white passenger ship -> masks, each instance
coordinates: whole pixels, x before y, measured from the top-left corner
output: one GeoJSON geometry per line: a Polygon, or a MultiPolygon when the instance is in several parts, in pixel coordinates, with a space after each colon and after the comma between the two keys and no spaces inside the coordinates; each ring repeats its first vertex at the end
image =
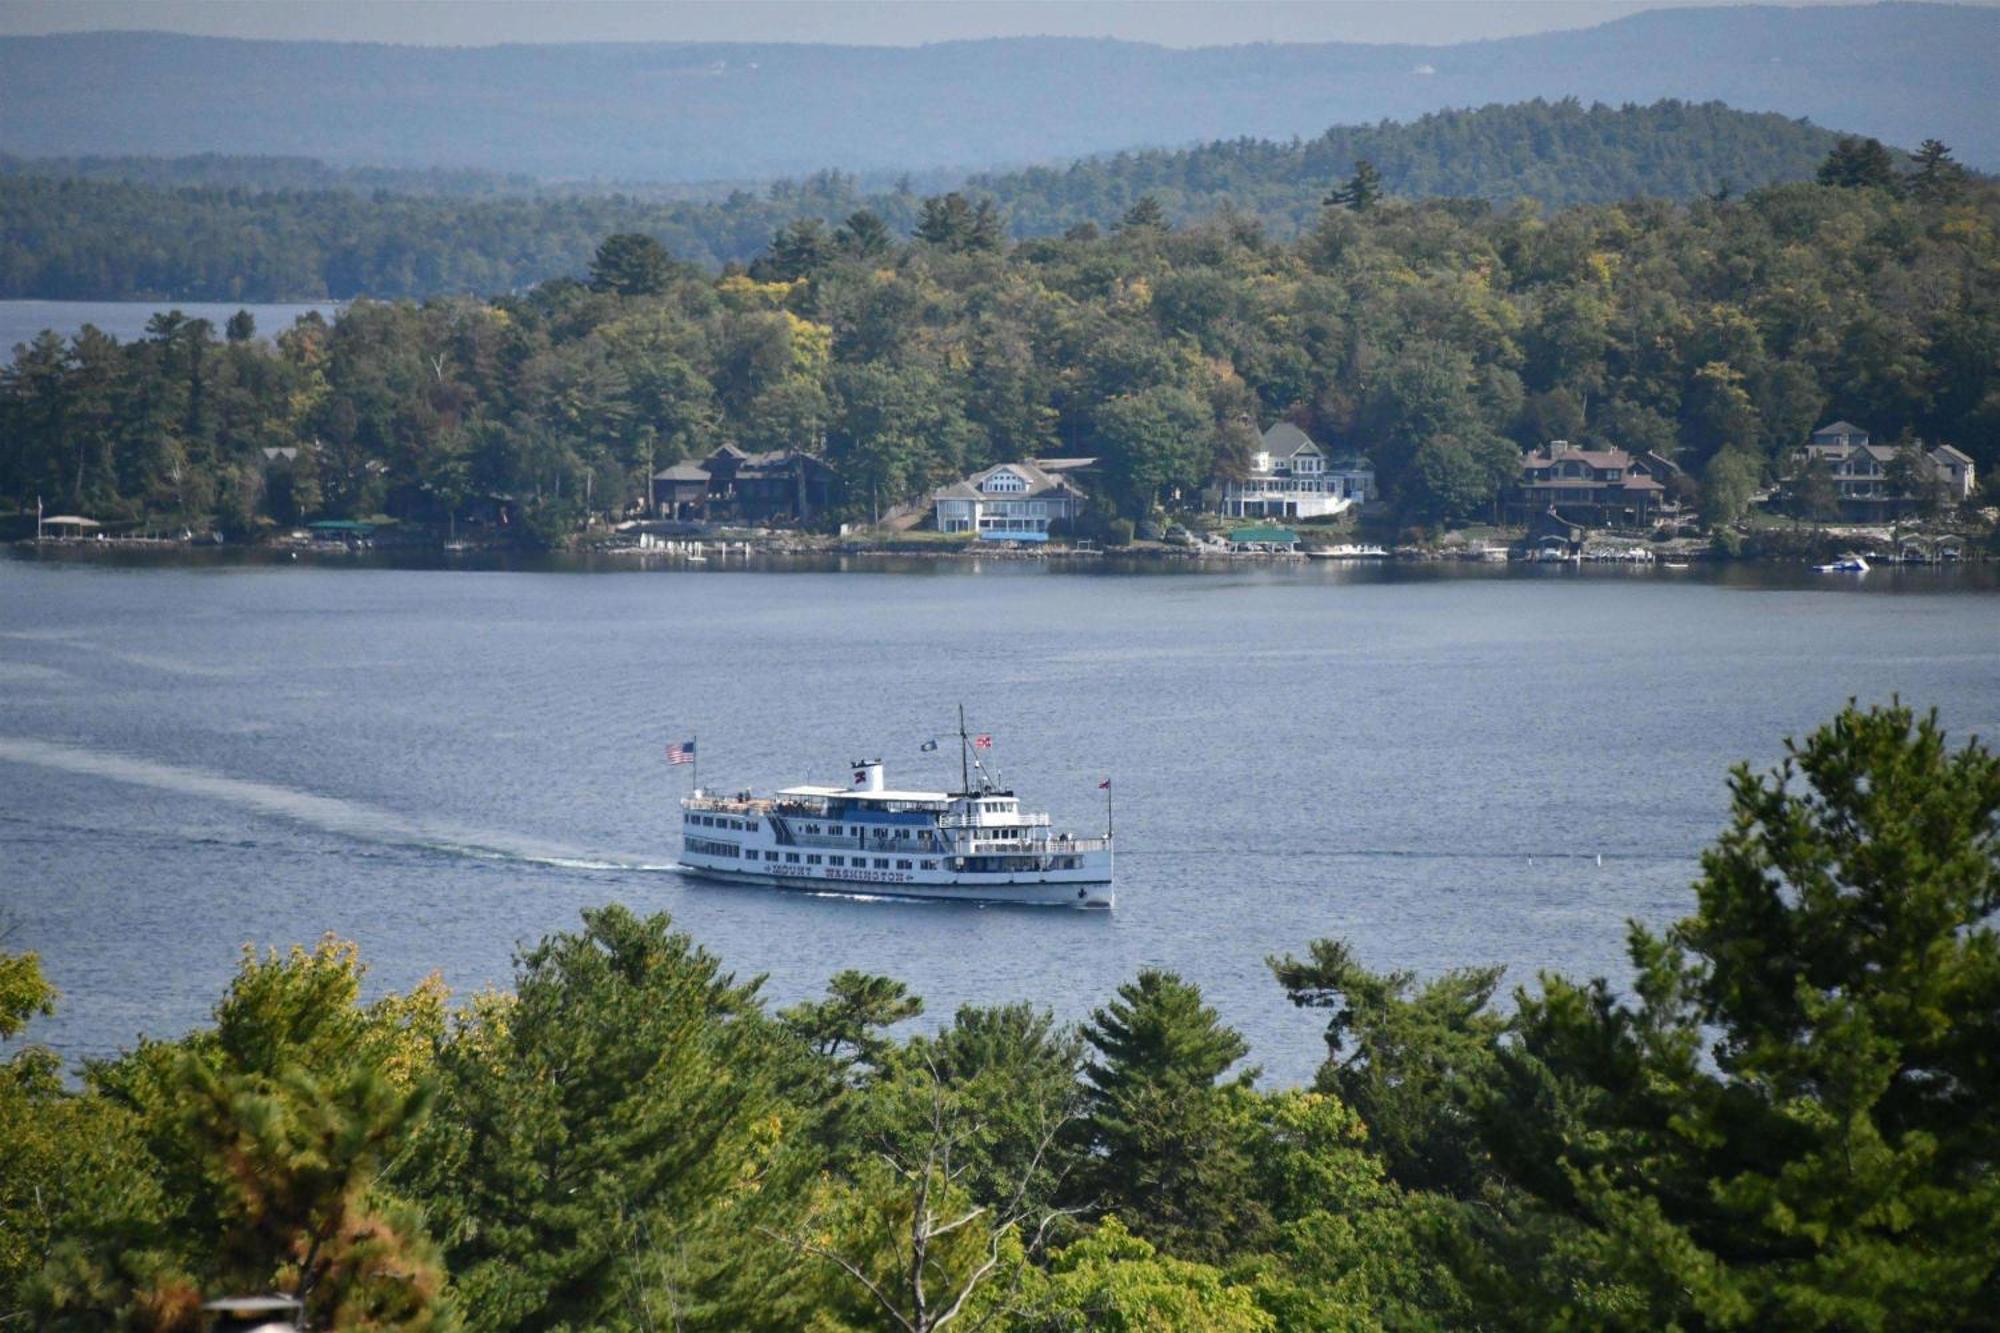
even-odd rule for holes
{"type": "Polygon", "coordinates": [[[680,868],[708,879],[802,889],[961,901],[1108,908],[1114,906],[1112,836],[1082,838],[1052,831],[1046,813],[1023,813],[1015,794],[987,781],[972,782],[967,764],[959,792],[892,789],[886,785],[884,764],[878,759],[854,763],[849,787],[797,785],[770,797],[718,795],[698,789],[682,801],[684,829],[680,868]]]}

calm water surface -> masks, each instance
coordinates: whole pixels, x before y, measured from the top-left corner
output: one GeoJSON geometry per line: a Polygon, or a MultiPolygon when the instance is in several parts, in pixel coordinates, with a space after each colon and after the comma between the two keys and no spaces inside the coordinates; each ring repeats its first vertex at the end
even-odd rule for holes
{"type": "Polygon", "coordinates": [[[1521,575],[1265,570],[1150,577],[1087,576],[1012,565],[976,573],[472,572],[297,566],[141,567],[0,558],[0,909],[65,993],[60,1012],[36,1031],[70,1058],[201,1023],[247,942],[289,945],[332,931],[360,941],[376,989],[404,988],[435,968],[460,993],[507,982],[513,949],[611,899],[672,916],[741,974],[765,973],[775,1002],[812,995],[842,966],[891,973],[912,983],[939,1019],[961,1004],[1027,999],[1080,1017],[1144,965],[1170,966],[1200,983],[1275,1082],[1307,1079],[1319,1056],[1315,1016],[1288,1008],[1262,961],[1324,935],[1347,937],[1370,965],[1420,970],[1502,961],[1519,982],[1543,968],[1622,977],[1625,920],[1667,921],[1688,911],[1695,858],[1725,818],[1724,767],[1740,757],[1762,764],[1852,696],[1936,703],[1953,732],[2000,733],[2000,600],[1990,575],[1883,572],[1834,584],[1786,573],[1521,575]],[[764,787],[839,778],[850,757],[883,754],[896,784],[944,784],[957,756],[918,753],[964,700],[1028,803],[1088,832],[1103,822],[1099,779],[1116,782],[1120,906],[1113,915],[847,900],[693,884],[671,870],[686,769],[665,766],[662,744],[699,733],[705,785],[764,787]]]}

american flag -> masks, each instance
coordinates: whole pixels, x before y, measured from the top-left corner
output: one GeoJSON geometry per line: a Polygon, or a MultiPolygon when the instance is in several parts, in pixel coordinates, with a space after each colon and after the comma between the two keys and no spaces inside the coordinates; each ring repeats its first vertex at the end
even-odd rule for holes
{"type": "Polygon", "coordinates": [[[973,744],[975,748],[984,749],[991,749],[993,746],[993,737],[989,734],[983,734],[973,737],[973,744]]]}
{"type": "Polygon", "coordinates": [[[694,763],[696,756],[696,742],[691,739],[681,743],[669,744],[665,751],[669,764],[683,764],[694,763]]]}

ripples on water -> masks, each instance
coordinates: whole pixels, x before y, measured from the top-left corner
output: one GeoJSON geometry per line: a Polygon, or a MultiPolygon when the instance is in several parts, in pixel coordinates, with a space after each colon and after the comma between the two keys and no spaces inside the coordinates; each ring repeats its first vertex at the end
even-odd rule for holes
{"type": "Polygon", "coordinates": [[[1200,982],[1275,1082],[1308,1079],[1319,1056],[1316,1016],[1289,1009],[1262,962],[1322,934],[1348,937],[1370,965],[1422,970],[1504,961],[1516,983],[1542,968],[1622,976],[1624,921],[1683,915],[1696,856],[1724,819],[1726,764],[1775,761],[1783,738],[1825,720],[1848,696],[1938,704],[1953,731],[1993,733],[2000,718],[2000,599],[1976,570],[1830,586],[1790,572],[1535,577],[1306,569],[1145,578],[1066,576],[1031,565],[903,578],[861,573],[466,572],[226,565],[210,569],[0,560],[0,906],[66,993],[58,1016],[35,1029],[68,1056],[108,1053],[142,1031],[168,1036],[204,1020],[244,944],[307,943],[329,930],[360,940],[375,988],[404,988],[435,968],[461,993],[508,981],[511,951],[607,899],[664,911],[781,1004],[815,992],[842,966],[905,978],[941,1020],[960,1004],[1029,999],[1078,1018],[1144,965],[1170,966],[1200,982]],[[705,784],[763,788],[836,775],[852,756],[883,754],[895,781],[944,785],[956,756],[918,753],[964,700],[1028,803],[1085,832],[1102,823],[1101,778],[1117,784],[1120,907],[1110,915],[875,901],[696,885],[670,871],[687,771],[664,764],[662,744],[699,733],[705,784]]]}

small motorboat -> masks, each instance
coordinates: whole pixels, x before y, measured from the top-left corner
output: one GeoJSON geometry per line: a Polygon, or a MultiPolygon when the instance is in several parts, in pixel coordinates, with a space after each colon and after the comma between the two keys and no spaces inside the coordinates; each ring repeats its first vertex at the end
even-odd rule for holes
{"type": "Polygon", "coordinates": [[[1827,573],[1867,573],[1871,568],[1866,559],[1857,554],[1847,554],[1832,562],[1813,566],[1814,572],[1827,573]]]}

